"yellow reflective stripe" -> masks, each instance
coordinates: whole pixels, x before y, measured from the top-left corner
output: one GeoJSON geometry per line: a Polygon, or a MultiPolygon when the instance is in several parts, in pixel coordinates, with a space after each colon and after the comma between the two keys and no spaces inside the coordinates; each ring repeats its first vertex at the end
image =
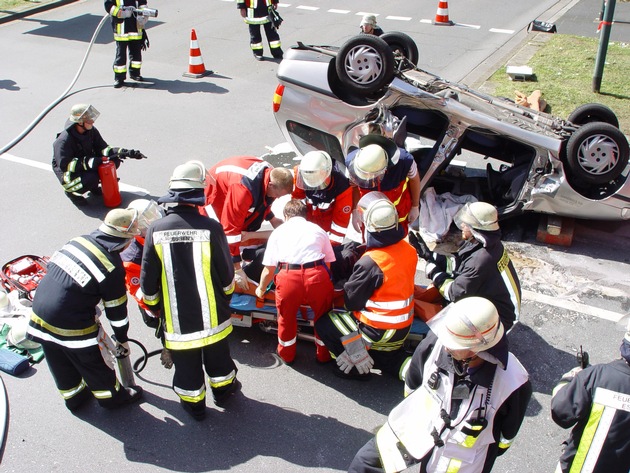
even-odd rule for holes
{"type": "Polygon", "coordinates": [[[579,445],[571,466],[570,473],[580,473],[586,459],[589,450],[597,429],[597,427],[604,412],[605,408],[602,404],[593,404],[590,415],[581,437],[579,445]]]}
{"type": "MultiPolygon", "coordinates": [[[[201,268],[197,265],[198,258],[195,258],[195,273],[203,275],[203,281],[198,281],[198,288],[200,292],[200,297],[204,313],[208,314],[210,319],[210,326],[205,328],[217,327],[219,325],[218,316],[216,305],[216,301],[211,273],[212,249],[209,241],[198,241],[193,244],[193,250],[196,254],[198,250],[200,254],[201,268]],[[201,293],[202,289],[206,293],[201,293]]],[[[205,316],[204,321],[205,324],[205,316]]]]}
{"type": "Polygon", "coordinates": [[[199,339],[182,341],[177,339],[170,338],[174,334],[165,332],[164,334],[165,338],[165,347],[174,350],[184,350],[196,348],[201,348],[216,343],[229,335],[234,330],[229,320],[230,324],[222,331],[199,339]]]}
{"type": "MultiPolygon", "coordinates": [[[[392,203],[396,206],[399,204],[402,197],[407,188],[409,180],[409,178],[406,178],[403,187],[399,196],[395,201],[392,201],[392,203]]],[[[406,218],[407,216],[405,215],[402,219],[406,218]]]]}
{"type": "Polygon", "coordinates": [[[185,390],[176,386],[172,387],[176,393],[182,400],[193,403],[199,402],[204,400],[206,396],[206,390],[204,385],[200,389],[194,390],[185,390]]]}
{"type": "Polygon", "coordinates": [[[68,165],[66,171],[71,173],[76,171],[76,167],[78,163],[78,158],[75,158],[71,160],[71,161],[68,165]]]}
{"type": "Polygon", "coordinates": [[[226,287],[223,288],[224,293],[227,295],[229,295],[233,293],[235,288],[235,283],[233,280],[230,285],[226,287]]]}
{"type": "MultiPolygon", "coordinates": [[[[109,399],[113,397],[113,394],[111,390],[100,390],[94,391],[93,389],[92,393],[96,399],[109,399]]],[[[118,379],[116,379],[115,390],[117,393],[120,389],[120,385],[118,379]]]]}
{"type": "Polygon", "coordinates": [[[400,472],[406,469],[407,467],[405,460],[397,446],[400,442],[387,422],[379,430],[376,435],[376,442],[382,466],[386,473],[391,473],[400,472]]]}
{"type": "Polygon", "coordinates": [[[96,279],[100,283],[105,279],[105,275],[90,258],[89,255],[82,251],[74,245],[66,244],[61,250],[66,251],[78,259],[90,272],[96,279]]]}
{"type": "Polygon", "coordinates": [[[337,329],[343,336],[347,335],[351,332],[357,330],[357,326],[354,317],[351,316],[349,312],[343,311],[330,311],[329,316],[331,320],[337,329]]]}
{"type": "Polygon", "coordinates": [[[110,321],[110,325],[113,327],[123,327],[129,323],[129,321],[128,317],[123,318],[125,319],[119,320],[110,321]]]}
{"type": "Polygon", "coordinates": [[[451,459],[447,468],[446,473],[457,473],[460,469],[463,461],[455,459],[451,459]]]}
{"type": "Polygon", "coordinates": [[[39,317],[33,312],[31,312],[31,320],[38,325],[50,332],[59,335],[69,337],[77,337],[87,335],[98,331],[98,325],[96,324],[84,329],[64,329],[53,326],[49,324],[45,321],[39,317]]]}
{"type": "Polygon", "coordinates": [[[365,308],[370,308],[386,310],[397,310],[404,309],[410,306],[413,300],[413,296],[403,300],[383,301],[375,301],[371,299],[366,300],[365,308]]]}
{"type": "Polygon", "coordinates": [[[388,315],[378,315],[368,311],[362,309],[361,314],[371,321],[392,324],[402,323],[410,320],[413,316],[413,311],[408,312],[408,313],[396,316],[388,315]]]}
{"type": "Polygon", "coordinates": [[[125,293],[125,295],[117,299],[105,301],[103,301],[104,307],[109,308],[118,307],[126,303],[127,299],[127,295],[125,293]]]}
{"type": "Polygon", "coordinates": [[[66,390],[59,390],[59,391],[64,399],[64,400],[68,400],[76,395],[80,392],[87,386],[84,380],[80,380],[82,381],[76,387],[66,390]]]}
{"type": "MultiPolygon", "coordinates": [[[[479,436],[477,433],[477,436],[467,435],[463,442],[461,444],[465,447],[469,448],[473,447],[479,436]]],[[[475,431],[480,431],[484,428],[480,425],[471,425],[470,428],[475,431]]],[[[503,443],[503,437],[499,442],[499,448],[507,448],[511,445],[509,443],[507,444],[503,443]]]]}
{"type": "Polygon", "coordinates": [[[114,265],[100,248],[85,238],[83,237],[77,237],[70,241],[75,241],[88,250],[100,261],[108,272],[111,272],[115,270],[115,266],[114,265]]]}
{"type": "Polygon", "coordinates": [[[212,388],[218,388],[229,385],[233,382],[236,377],[236,371],[232,370],[228,375],[220,377],[209,377],[209,382],[212,388]]]}

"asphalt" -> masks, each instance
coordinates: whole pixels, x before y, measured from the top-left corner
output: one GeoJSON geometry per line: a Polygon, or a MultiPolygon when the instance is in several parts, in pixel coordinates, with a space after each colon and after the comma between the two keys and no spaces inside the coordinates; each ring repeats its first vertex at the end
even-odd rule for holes
{"type": "MultiPolygon", "coordinates": [[[[475,88],[484,89],[484,83],[498,69],[507,65],[525,65],[552,35],[548,33],[529,33],[524,30],[517,33],[504,45],[469,73],[461,82],[475,88]]],[[[592,3],[584,0],[566,0],[560,2],[536,19],[547,22],[554,23],[559,27],[559,32],[570,34],[585,34],[580,32],[591,32],[596,30],[598,13],[592,15],[592,3]],[[591,8],[585,9],[587,2],[591,8]]],[[[630,241],[630,222],[576,220],[574,228],[574,240],[595,243],[614,247],[624,243],[626,248],[630,241]]],[[[0,10],[0,24],[22,18],[58,7],[79,1],[80,0],[40,0],[31,4],[8,10],[0,10]]],[[[617,1],[615,11],[615,21],[613,28],[630,29],[630,2],[617,1]]]]}

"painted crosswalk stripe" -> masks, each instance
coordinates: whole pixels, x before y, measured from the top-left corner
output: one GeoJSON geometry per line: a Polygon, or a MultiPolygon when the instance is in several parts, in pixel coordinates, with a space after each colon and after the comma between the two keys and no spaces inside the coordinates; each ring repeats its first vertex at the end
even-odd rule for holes
{"type": "Polygon", "coordinates": [[[514,34],[514,30],[506,29],[490,28],[489,31],[491,32],[505,34],[514,34]]]}
{"type": "Polygon", "coordinates": [[[523,300],[527,300],[537,302],[556,307],[576,312],[611,321],[618,322],[627,315],[608,310],[583,304],[573,301],[559,298],[559,297],[550,296],[527,290],[522,291],[523,300]]]}

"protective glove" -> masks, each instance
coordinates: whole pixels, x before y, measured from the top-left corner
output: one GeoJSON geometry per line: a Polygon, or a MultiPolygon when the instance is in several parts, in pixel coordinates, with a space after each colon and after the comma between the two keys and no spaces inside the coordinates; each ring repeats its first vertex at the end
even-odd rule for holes
{"type": "Polygon", "coordinates": [[[346,351],[344,351],[340,355],[336,357],[336,363],[340,370],[347,374],[349,373],[354,366],[354,365],[350,359],[350,358],[346,351]]]}
{"type": "Polygon", "coordinates": [[[124,358],[128,356],[129,356],[130,352],[129,343],[127,342],[121,343],[116,340],[114,336],[112,339],[114,340],[115,344],[115,351],[114,356],[117,358],[124,358]]]}
{"type": "Polygon", "coordinates": [[[143,159],[147,159],[147,157],[138,150],[133,149],[126,152],[126,156],[132,159],[138,159],[136,160],[143,159]]]}
{"type": "Polygon", "coordinates": [[[368,374],[375,363],[368,353],[368,349],[361,335],[358,331],[355,331],[341,338],[342,345],[344,346],[344,351],[348,356],[353,365],[356,367],[360,374],[368,374]]]}
{"type": "Polygon", "coordinates": [[[118,17],[121,18],[130,18],[133,14],[134,8],[132,7],[126,7],[122,6],[118,13],[118,17]]]}
{"type": "Polygon", "coordinates": [[[266,288],[259,286],[258,286],[255,291],[255,294],[258,299],[264,299],[266,291],[266,288]]]}
{"type": "Polygon", "coordinates": [[[244,271],[243,269],[238,269],[237,271],[236,269],[234,276],[234,280],[236,284],[241,290],[246,291],[249,289],[249,284],[247,276],[244,271]]]}
{"type": "Polygon", "coordinates": [[[415,232],[411,231],[408,233],[409,242],[416,250],[418,256],[428,262],[434,262],[433,253],[429,249],[422,239],[422,238],[417,236],[415,232]]]}
{"type": "Polygon", "coordinates": [[[419,217],[419,208],[420,207],[416,206],[410,209],[408,216],[408,223],[411,224],[419,217]]]}
{"type": "Polygon", "coordinates": [[[163,349],[160,355],[160,360],[162,365],[167,369],[171,369],[173,365],[173,362],[170,350],[163,348],[163,349]]]}
{"type": "Polygon", "coordinates": [[[351,222],[352,226],[356,232],[361,233],[362,229],[362,221],[361,216],[358,209],[354,209],[352,212],[351,217],[351,222]]]}
{"type": "Polygon", "coordinates": [[[141,50],[144,51],[145,51],[150,47],[150,43],[147,32],[143,28],[142,37],[141,50]]]}

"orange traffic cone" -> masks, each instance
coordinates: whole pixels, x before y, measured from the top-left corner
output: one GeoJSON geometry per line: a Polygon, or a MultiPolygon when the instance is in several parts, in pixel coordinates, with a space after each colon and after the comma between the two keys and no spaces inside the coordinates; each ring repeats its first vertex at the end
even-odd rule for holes
{"type": "Polygon", "coordinates": [[[206,70],[201,53],[198,45],[196,33],[193,28],[191,34],[191,39],[189,61],[189,65],[188,72],[183,73],[183,76],[187,77],[198,78],[213,74],[213,71],[206,70]]]}
{"type": "Polygon", "coordinates": [[[438,3],[438,6],[434,22],[435,25],[441,25],[450,26],[454,24],[453,22],[449,20],[448,7],[448,2],[445,0],[444,1],[440,0],[438,3]]]}

